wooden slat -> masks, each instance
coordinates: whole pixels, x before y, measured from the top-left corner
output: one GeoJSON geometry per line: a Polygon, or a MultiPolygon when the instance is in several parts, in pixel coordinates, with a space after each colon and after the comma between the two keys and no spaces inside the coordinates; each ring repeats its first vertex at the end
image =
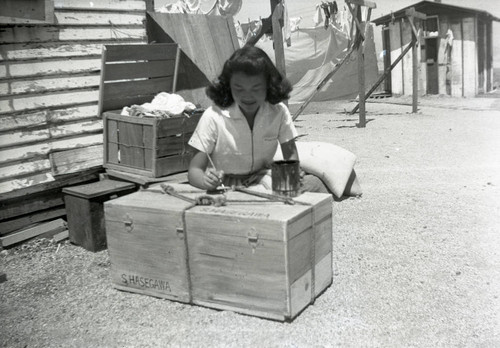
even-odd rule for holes
{"type": "Polygon", "coordinates": [[[29,130],[20,131],[4,134],[0,134],[0,148],[8,147],[18,145],[29,143],[38,142],[42,142],[49,139],[50,135],[48,129],[40,129],[42,130],[27,131],[29,130]]]}
{"type": "Polygon", "coordinates": [[[14,99],[6,97],[0,97],[0,115],[14,112],[27,111],[31,112],[48,106],[53,107],[60,107],[66,105],[71,107],[75,104],[95,102],[97,104],[98,96],[98,90],[81,90],[83,91],[56,92],[48,94],[33,95],[27,96],[20,96],[14,99]]]}
{"type": "Polygon", "coordinates": [[[102,144],[102,134],[93,134],[80,137],[67,139],[56,139],[41,143],[36,143],[36,144],[0,150],[0,163],[6,163],[25,160],[32,158],[40,157],[48,155],[49,153],[53,151],[78,148],[86,146],[97,145],[102,144]]]}
{"type": "Polygon", "coordinates": [[[102,119],[93,119],[89,120],[85,120],[81,122],[73,123],[69,124],[55,125],[50,127],[50,134],[52,139],[77,135],[82,134],[94,133],[102,131],[102,119]]]}
{"type": "Polygon", "coordinates": [[[100,56],[102,52],[102,46],[105,45],[113,46],[111,45],[133,44],[131,43],[139,44],[143,43],[143,40],[131,39],[132,40],[117,41],[87,42],[83,41],[69,42],[48,42],[43,45],[32,43],[25,43],[21,44],[17,43],[0,45],[0,61],[10,60],[11,61],[17,60],[34,59],[42,57],[45,59],[65,57],[100,56]]]}
{"type": "Polygon", "coordinates": [[[169,76],[173,77],[174,69],[174,60],[158,60],[160,61],[138,62],[129,63],[107,64],[106,66],[105,73],[103,77],[106,82],[117,80],[143,78],[155,78],[169,76]]]}
{"type": "Polygon", "coordinates": [[[112,13],[108,12],[106,13],[91,11],[93,12],[79,11],[66,11],[62,12],[56,12],[55,17],[59,25],[111,25],[142,25],[145,20],[145,13],[112,13]]]}
{"type": "Polygon", "coordinates": [[[57,9],[90,9],[97,10],[120,10],[124,11],[129,10],[146,10],[145,2],[140,0],[94,0],[90,1],[70,0],[54,0],[54,7],[57,9]]]}
{"type": "Polygon", "coordinates": [[[40,160],[35,160],[27,162],[21,163],[17,163],[13,165],[2,167],[0,169],[0,181],[4,181],[11,178],[25,176],[31,174],[42,172],[46,172],[51,169],[51,165],[49,159],[44,159],[40,160]]]}
{"type": "Polygon", "coordinates": [[[143,127],[151,127],[138,124],[135,124],[127,122],[119,122],[118,124],[120,143],[119,147],[120,151],[120,163],[127,166],[140,168],[144,168],[144,155],[143,132],[143,127]]]}
{"type": "Polygon", "coordinates": [[[11,232],[24,228],[38,222],[44,221],[65,216],[67,212],[63,206],[44,210],[43,210],[30,214],[12,219],[3,221],[0,222],[0,235],[4,235],[11,232]]]}
{"type": "Polygon", "coordinates": [[[0,184],[0,202],[22,198],[24,199],[28,195],[36,194],[42,192],[79,184],[96,181],[99,179],[99,175],[100,169],[92,169],[76,174],[71,174],[59,177],[55,180],[51,173],[40,174],[21,179],[11,180],[0,184]]]}
{"type": "Polygon", "coordinates": [[[101,167],[103,163],[103,145],[95,145],[93,146],[63,151],[54,152],[50,154],[50,162],[52,165],[52,173],[54,176],[79,172],[90,168],[101,167]]]}
{"type": "Polygon", "coordinates": [[[98,40],[109,40],[113,39],[118,40],[123,39],[127,40],[134,39],[146,39],[146,34],[145,29],[141,26],[136,28],[120,27],[121,28],[93,27],[86,28],[82,27],[56,27],[52,26],[48,27],[27,27],[15,26],[2,28],[2,34],[0,37],[0,44],[6,44],[26,42],[32,43],[37,42],[70,41],[80,41],[84,38],[89,41],[98,40]]]}
{"type": "Polygon", "coordinates": [[[0,237],[0,242],[1,246],[5,247],[39,236],[43,234],[53,233],[54,234],[62,231],[66,229],[66,223],[63,219],[58,219],[50,222],[43,223],[27,229],[0,237]]]}
{"type": "Polygon", "coordinates": [[[5,80],[0,80],[0,95],[11,95],[31,93],[49,92],[54,90],[97,87],[99,86],[100,76],[97,74],[87,76],[61,76],[46,78],[35,77],[28,80],[19,80],[15,79],[5,80]]]}
{"type": "Polygon", "coordinates": [[[163,43],[161,44],[157,44],[139,45],[141,46],[124,44],[120,45],[106,45],[106,62],[128,61],[141,60],[175,60],[178,45],[174,43],[167,44],[163,43]]]}
{"type": "Polygon", "coordinates": [[[53,123],[79,120],[84,119],[95,118],[97,114],[97,105],[85,105],[83,106],[77,106],[61,109],[45,110],[37,112],[23,114],[14,116],[10,115],[0,115],[0,133],[8,132],[14,130],[21,130],[21,129],[38,127],[53,123]]]}
{"type": "Polygon", "coordinates": [[[19,200],[12,202],[0,202],[1,211],[0,212],[0,220],[4,220],[28,214],[38,211],[60,206],[64,205],[62,193],[58,190],[47,192],[24,198],[26,199],[19,200]]]}
{"type": "Polygon", "coordinates": [[[88,58],[79,58],[56,60],[51,60],[43,61],[39,60],[19,61],[9,62],[9,64],[4,64],[0,65],[0,78],[21,78],[52,75],[70,74],[93,73],[98,72],[101,67],[101,62],[100,57],[92,57],[88,58]]]}

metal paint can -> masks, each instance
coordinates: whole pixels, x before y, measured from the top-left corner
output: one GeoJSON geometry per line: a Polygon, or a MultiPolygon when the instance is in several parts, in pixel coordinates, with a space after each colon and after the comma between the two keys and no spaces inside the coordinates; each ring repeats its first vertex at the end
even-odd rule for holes
{"type": "Polygon", "coordinates": [[[273,194],[276,194],[289,197],[294,197],[298,196],[300,187],[300,162],[297,160],[283,160],[273,162],[272,167],[272,186],[273,194]]]}

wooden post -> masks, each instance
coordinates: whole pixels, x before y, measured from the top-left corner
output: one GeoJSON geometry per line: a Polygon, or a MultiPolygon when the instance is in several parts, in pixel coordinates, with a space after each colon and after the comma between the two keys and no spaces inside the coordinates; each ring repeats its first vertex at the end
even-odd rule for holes
{"type": "Polygon", "coordinates": [[[358,42],[357,49],[358,71],[358,78],[359,122],[356,127],[364,128],[366,124],[365,95],[365,80],[364,57],[365,28],[370,18],[371,10],[377,6],[374,2],[363,0],[346,0],[346,3],[353,16],[353,26],[355,23],[357,28],[356,35],[356,42],[358,42]],[[365,6],[368,7],[368,12],[366,21],[362,20],[361,6],[365,6]],[[354,9],[350,6],[354,4],[354,9]]]}
{"type": "Polygon", "coordinates": [[[284,51],[283,38],[282,29],[279,21],[282,17],[284,11],[282,1],[276,5],[276,6],[272,14],[273,41],[275,55],[275,59],[276,67],[283,77],[286,77],[286,67],[284,51]]]}
{"type": "MultiPolygon", "coordinates": [[[[363,45],[361,41],[357,48],[358,73],[358,95],[360,108],[359,109],[359,120],[358,127],[362,128],[366,127],[366,120],[365,97],[365,82],[364,59],[363,45]]],[[[361,19],[361,8],[358,11],[358,18],[361,19]]],[[[365,23],[361,21],[361,29],[364,29],[365,23]]],[[[357,34],[358,38],[361,34],[360,29],[359,28],[357,34]]]]}
{"type": "Polygon", "coordinates": [[[413,21],[414,17],[425,19],[427,15],[420,13],[416,12],[413,7],[405,11],[405,13],[411,26],[412,30],[412,40],[410,45],[412,46],[412,113],[417,113],[418,107],[418,55],[417,49],[419,37],[418,31],[417,31],[413,21]]]}

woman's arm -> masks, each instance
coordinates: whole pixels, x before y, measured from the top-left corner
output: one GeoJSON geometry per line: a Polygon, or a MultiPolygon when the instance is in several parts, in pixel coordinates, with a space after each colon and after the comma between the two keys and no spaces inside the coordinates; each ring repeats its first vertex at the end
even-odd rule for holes
{"type": "Polygon", "coordinates": [[[203,189],[210,190],[215,189],[220,184],[223,173],[217,173],[214,168],[210,168],[207,172],[208,160],[207,155],[203,152],[197,151],[191,161],[188,172],[188,177],[189,183],[193,186],[203,189]]]}
{"type": "Polygon", "coordinates": [[[293,139],[289,141],[281,144],[281,148],[284,161],[285,160],[299,160],[298,152],[297,149],[296,144],[294,139],[293,139]]]}

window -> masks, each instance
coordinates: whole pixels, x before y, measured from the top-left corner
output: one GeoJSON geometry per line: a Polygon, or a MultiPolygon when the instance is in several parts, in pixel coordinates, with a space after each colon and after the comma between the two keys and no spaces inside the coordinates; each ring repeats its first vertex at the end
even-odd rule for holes
{"type": "Polygon", "coordinates": [[[439,34],[439,21],[438,16],[427,16],[427,17],[423,22],[423,27],[424,37],[437,37],[439,34]]]}

